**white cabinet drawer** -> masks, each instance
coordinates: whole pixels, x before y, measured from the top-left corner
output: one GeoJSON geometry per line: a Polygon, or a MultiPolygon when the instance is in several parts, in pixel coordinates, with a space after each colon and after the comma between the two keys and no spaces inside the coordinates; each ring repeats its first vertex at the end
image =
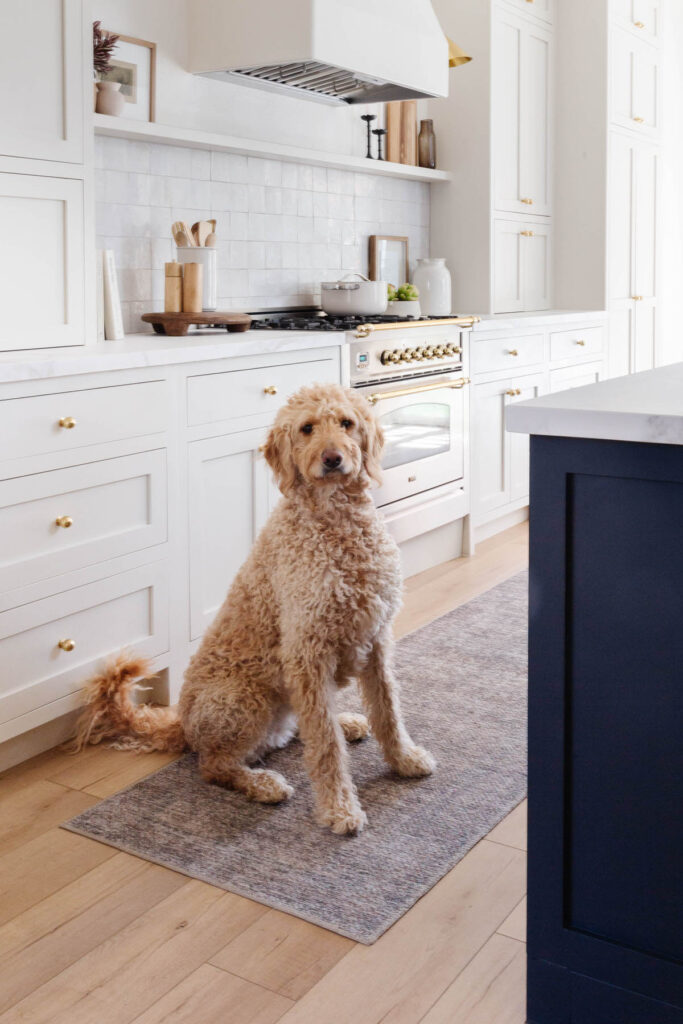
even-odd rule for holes
{"type": "Polygon", "coordinates": [[[542,334],[530,336],[483,340],[474,340],[471,345],[471,357],[472,371],[476,374],[497,371],[516,371],[518,367],[539,364],[544,361],[544,338],[542,334]]]}
{"type": "Polygon", "coordinates": [[[26,476],[0,482],[0,590],[4,591],[164,542],[167,536],[166,452],[160,450],[26,476]]]}
{"type": "Polygon", "coordinates": [[[45,599],[0,614],[0,663],[4,667],[0,677],[0,724],[79,690],[98,660],[129,646],[139,653],[151,657],[162,653],[168,649],[168,588],[165,564],[154,563],[45,599]],[[60,641],[74,641],[73,650],[65,650],[59,646],[60,641]]]}
{"type": "Polygon", "coordinates": [[[0,435],[3,455],[15,458],[34,455],[66,452],[96,444],[160,432],[166,428],[166,386],[163,380],[28,397],[0,401],[0,435]]]}
{"type": "Polygon", "coordinates": [[[593,362],[550,371],[550,392],[554,393],[599,382],[603,376],[603,362],[593,362]]]}
{"type": "Polygon", "coordinates": [[[330,358],[312,361],[209,374],[189,377],[187,383],[188,426],[193,426],[254,416],[272,415],[301,386],[318,382],[334,382],[338,380],[337,362],[330,358]]]}
{"type": "Polygon", "coordinates": [[[603,329],[599,327],[579,328],[568,331],[554,332],[550,334],[550,358],[552,362],[561,361],[572,359],[576,360],[597,357],[602,353],[603,345],[603,329]]]}

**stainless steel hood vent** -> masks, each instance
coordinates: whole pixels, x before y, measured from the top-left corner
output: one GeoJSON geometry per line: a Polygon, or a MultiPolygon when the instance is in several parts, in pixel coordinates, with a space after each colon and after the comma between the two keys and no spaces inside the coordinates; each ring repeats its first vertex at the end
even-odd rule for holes
{"type": "Polygon", "coordinates": [[[333,104],[373,103],[404,99],[448,95],[448,45],[428,0],[322,0],[249,0],[248,6],[232,0],[191,0],[190,71],[204,76],[278,91],[333,104]]]}

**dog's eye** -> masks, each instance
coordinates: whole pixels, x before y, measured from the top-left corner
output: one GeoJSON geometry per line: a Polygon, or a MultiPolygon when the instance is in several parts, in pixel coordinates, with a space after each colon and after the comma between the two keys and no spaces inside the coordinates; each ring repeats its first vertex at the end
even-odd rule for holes
{"type": "Polygon", "coordinates": [[[348,419],[342,419],[341,422],[341,426],[346,429],[349,429],[353,427],[353,421],[352,421],[348,419]]]}
{"type": "Polygon", "coordinates": [[[310,422],[301,426],[301,433],[308,435],[312,434],[313,430],[313,426],[310,422]]]}

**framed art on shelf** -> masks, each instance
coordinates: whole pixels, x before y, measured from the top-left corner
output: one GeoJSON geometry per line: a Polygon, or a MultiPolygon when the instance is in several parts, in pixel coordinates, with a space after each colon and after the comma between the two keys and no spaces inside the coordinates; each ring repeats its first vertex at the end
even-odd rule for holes
{"type": "Polygon", "coordinates": [[[120,93],[125,97],[126,106],[122,116],[136,120],[152,122],[155,120],[156,79],[156,43],[124,35],[120,35],[111,59],[110,70],[100,76],[102,81],[111,81],[121,83],[120,93]]]}
{"type": "Polygon", "coordinates": [[[388,236],[370,235],[369,240],[369,275],[372,280],[382,280],[397,287],[409,281],[408,236],[388,236]]]}

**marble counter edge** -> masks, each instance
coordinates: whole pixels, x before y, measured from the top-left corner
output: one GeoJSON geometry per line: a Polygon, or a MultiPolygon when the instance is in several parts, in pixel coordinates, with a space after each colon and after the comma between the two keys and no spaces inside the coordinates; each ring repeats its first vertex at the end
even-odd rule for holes
{"type": "Polygon", "coordinates": [[[5,353],[0,359],[0,384],[64,377],[102,372],[183,364],[233,358],[252,355],[256,356],[344,347],[345,336],[328,332],[271,332],[246,332],[246,336],[217,336],[216,340],[204,336],[200,339],[178,338],[174,339],[145,334],[127,336],[123,342],[109,342],[57,352],[5,353]]]}

